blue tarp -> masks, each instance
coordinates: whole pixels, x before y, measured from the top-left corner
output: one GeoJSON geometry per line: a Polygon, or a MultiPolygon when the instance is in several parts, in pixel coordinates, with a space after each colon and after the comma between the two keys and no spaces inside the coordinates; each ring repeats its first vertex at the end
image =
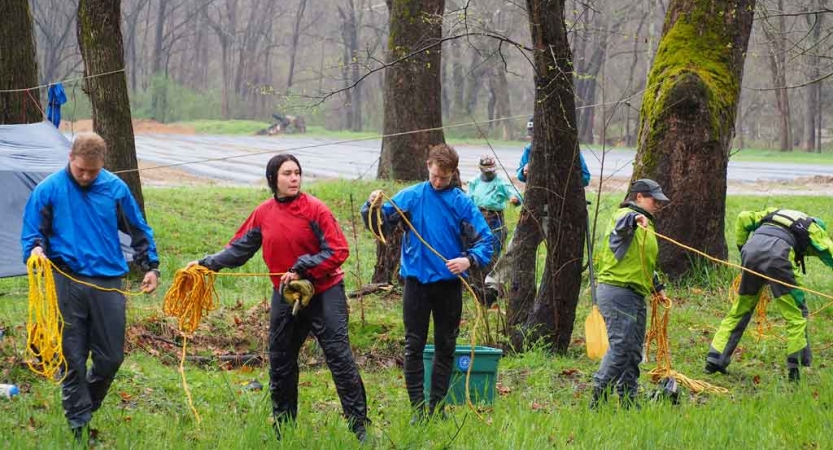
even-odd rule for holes
{"type": "Polygon", "coordinates": [[[63,87],[61,83],[55,83],[57,84],[50,85],[48,91],[48,102],[46,114],[49,121],[53,123],[56,128],[59,127],[61,119],[61,106],[68,101],[63,87]]]}
{"type": "Polygon", "coordinates": [[[23,209],[34,187],[46,176],[65,167],[68,161],[70,141],[49,122],[21,125],[0,125],[0,277],[16,276],[26,274],[26,268],[22,261],[20,239],[23,209]]]}

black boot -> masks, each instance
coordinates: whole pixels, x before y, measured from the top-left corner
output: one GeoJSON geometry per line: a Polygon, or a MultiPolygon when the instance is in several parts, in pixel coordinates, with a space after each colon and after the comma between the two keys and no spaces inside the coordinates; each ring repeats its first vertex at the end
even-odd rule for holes
{"type": "Polygon", "coordinates": [[[728,372],[726,368],[718,365],[714,363],[707,361],[707,362],[704,369],[704,373],[707,374],[712,374],[716,372],[726,375],[728,372]]]}
{"type": "Polygon", "coordinates": [[[362,424],[356,424],[351,427],[353,432],[357,439],[361,444],[365,444],[368,438],[367,435],[367,430],[365,424],[361,423],[362,424]]]}
{"type": "Polygon", "coordinates": [[[431,405],[429,408],[429,416],[432,420],[434,419],[447,420],[448,416],[444,409],[444,402],[439,402],[441,403],[431,405]]]}
{"type": "Polygon", "coordinates": [[[426,418],[425,410],[424,405],[420,405],[413,408],[413,414],[409,422],[410,425],[413,426],[419,425],[425,422],[426,418]]]}
{"type": "Polygon", "coordinates": [[[72,433],[75,444],[84,448],[87,448],[88,444],[88,426],[82,426],[78,427],[71,428],[71,433],[72,433]]]}
{"type": "Polygon", "coordinates": [[[281,441],[283,432],[287,427],[291,426],[294,422],[294,418],[293,418],[287,414],[279,414],[277,415],[273,415],[273,429],[276,436],[276,440],[281,441]]]}
{"type": "Polygon", "coordinates": [[[597,410],[602,404],[607,402],[608,398],[608,390],[603,388],[594,387],[593,389],[591,401],[589,406],[590,410],[597,410]]]}
{"type": "Polygon", "coordinates": [[[620,405],[623,409],[627,410],[631,409],[640,410],[641,406],[637,400],[638,394],[638,390],[632,389],[626,387],[620,391],[620,405]]]}
{"type": "Polygon", "coordinates": [[[800,381],[800,373],[799,368],[795,367],[793,368],[789,368],[788,374],[788,378],[789,382],[794,383],[796,383],[800,381]]]}

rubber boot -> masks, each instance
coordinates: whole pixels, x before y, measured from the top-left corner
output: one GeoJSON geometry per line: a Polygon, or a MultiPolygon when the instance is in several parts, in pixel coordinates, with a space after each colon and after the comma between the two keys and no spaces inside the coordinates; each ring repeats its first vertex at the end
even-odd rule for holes
{"type": "Polygon", "coordinates": [[[589,407],[590,410],[597,410],[603,404],[607,402],[608,398],[608,390],[603,388],[594,387],[593,389],[591,401],[589,407]]]}
{"type": "Polygon", "coordinates": [[[793,368],[790,368],[788,374],[788,378],[789,382],[794,383],[796,383],[800,381],[800,373],[799,369],[797,367],[793,368]]]}

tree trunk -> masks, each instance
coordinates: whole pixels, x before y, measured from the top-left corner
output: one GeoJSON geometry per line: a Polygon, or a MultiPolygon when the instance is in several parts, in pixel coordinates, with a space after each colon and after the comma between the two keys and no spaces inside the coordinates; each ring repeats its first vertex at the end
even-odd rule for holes
{"type": "MultiPolygon", "coordinates": [[[[0,0],[0,61],[0,91],[4,90],[29,88],[38,85],[38,70],[33,21],[28,0],[0,0]]],[[[21,124],[41,122],[44,118],[39,97],[39,89],[34,90],[0,93],[0,124],[21,124]]]]}
{"type": "Polygon", "coordinates": [[[300,38],[301,26],[306,6],[307,0],[299,0],[298,8],[296,12],[294,23],[293,33],[291,37],[291,42],[289,58],[290,58],[287,79],[286,92],[289,93],[293,83],[298,45],[300,38]]]}
{"type": "MultiPolygon", "coordinates": [[[[802,137],[801,148],[806,151],[813,152],[816,150],[816,125],[819,112],[819,105],[821,98],[821,82],[815,82],[804,88],[806,96],[803,133],[802,137]]],[[[810,44],[814,50],[811,50],[806,56],[808,71],[808,78],[811,80],[817,80],[821,75],[821,59],[818,54],[818,47],[820,43],[821,33],[823,24],[824,14],[816,14],[807,16],[808,25],[812,26],[811,33],[812,38],[810,44]]],[[[815,0],[810,9],[818,11],[822,6],[820,0],[815,0]]]]}
{"type": "Polygon", "coordinates": [[[472,115],[477,107],[479,94],[483,84],[483,80],[486,70],[483,56],[477,51],[472,51],[472,56],[470,66],[469,64],[470,71],[467,78],[464,93],[464,108],[463,112],[468,115],[472,115]]]}
{"type": "Polygon", "coordinates": [[[779,140],[779,150],[785,152],[793,150],[793,139],[791,125],[791,115],[788,91],[786,87],[786,58],[787,54],[786,43],[786,32],[785,17],[779,13],[784,11],[783,0],[778,0],[777,8],[775,12],[774,24],[765,23],[763,29],[770,43],[769,50],[769,59],[776,103],[776,108],[778,112],[779,140]]]}
{"type": "MultiPolygon", "coordinates": [[[[107,143],[108,150],[104,166],[111,171],[131,170],[118,175],[128,186],[144,213],[143,198],[135,148],[134,135],[125,73],[123,71],[87,78],[84,89],[90,99],[94,129],[107,143]]],[[[120,0],[80,0],[78,11],[78,41],[84,63],[84,72],[85,76],[98,75],[116,71],[124,67],[123,41],[120,27],[121,23],[120,0]]]]}
{"type": "MultiPolygon", "coordinates": [[[[633,95],[635,86],[634,82],[635,74],[638,62],[640,37],[642,33],[643,26],[648,18],[648,14],[644,14],[641,18],[634,37],[633,42],[632,58],[630,67],[627,87],[625,91],[625,95],[633,95]]],[[[639,112],[634,108],[628,100],[625,104],[626,108],[625,119],[625,140],[627,148],[635,146],[636,141],[635,134],[631,130],[631,113],[634,111],[639,112]]]]}
{"type": "MultiPolygon", "coordinates": [[[[658,214],[657,231],[718,258],[725,259],[727,255],[724,225],[728,155],[733,135],[745,55],[751,30],[755,0],[672,0],[669,6],[663,33],[643,98],[638,146],[633,176],[634,180],[645,177],[658,181],[672,202],[658,214]]],[[[672,278],[678,278],[703,261],[683,249],[660,240],[659,266],[672,278]]]]}
{"type": "Polygon", "coordinates": [[[451,99],[450,116],[456,120],[463,116],[465,109],[465,83],[464,66],[462,46],[463,45],[460,39],[453,39],[450,43],[452,54],[451,63],[452,61],[451,76],[452,80],[451,87],[451,99]]]}
{"type": "Polygon", "coordinates": [[[359,56],[359,26],[353,1],[348,0],[343,8],[338,5],[337,9],[341,20],[341,32],[344,49],[343,56],[343,69],[344,79],[347,86],[354,85],[345,94],[348,101],[347,105],[348,111],[347,129],[359,132],[363,130],[362,115],[362,85],[359,81],[361,72],[358,60],[359,56]]]}
{"type": "Polygon", "coordinates": [[[577,114],[579,130],[579,142],[592,144],[594,139],[595,107],[599,73],[607,56],[608,43],[611,36],[618,36],[627,16],[618,17],[612,24],[606,21],[603,15],[595,14],[593,29],[598,30],[594,40],[593,52],[579,68],[581,76],[580,80],[576,82],[578,99],[581,108],[577,114]]]}
{"type": "MultiPolygon", "coordinates": [[[[493,76],[495,79],[495,88],[494,90],[497,102],[496,111],[497,118],[508,118],[512,116],[511,105],[511,101],[506,73],[503,67],[496,67],[493,71],[493,76]]],[[[501,139],[506,141],[514,139],[514,128],[511,120],[503,120],[497,124],[502,128],[501,139]]]]}
{"type": "Polygon", "coordinates": [[[515,263],[516,271],[513,276],[508,309],[508,322],[514,347],[521,351],[524,337],[532,342],[542,339],[552,350],[562,353],[566,351],[571,340],[580,288],[585,230],[587,216],[584,193],[581,183],[573,76],[573,63],[564,20],[564,0],[527,0],[534,58],[536,92],[533,146],[530,159],[525,210],[521,213],[515,237],[524,249],[515,263]],[[542,237],[539,219],[546,208],[549,218],[546,230],[547,254],[543,277],[539,291],[535,296],[535,269],[536,249],[542,237]]]}
{"type": "Polygon", "coordinates": [[[151,82],[152,90],[151,109],[153,119],[165,123],[165,109],[163,105],[166,103],[167,85],[167,77],[163,75],[162,70],[164,54],[163,53],[163,46],[165,26],[168,15],[167,10],[168,0],[159,0],[157,10],[155,28],[153,57],[151,74],[153,78],[151,82]]]}
{"type": "MultiPolygon", "coordinates": [[[[425,50],[388,68],[385,74],[384,103],[384,135],[377,174],[377,178],[414,181],[427,179],[426,162],[430,146],[445,143],[442,129],[396,136],[390,135],[407,131],[442,127],[441,82],[441,49],[439,42],[442,32],[442,17],[445,7],[445,0],[389,0],[387,4],[390,12],[390,18],[387,61],[394,61],[421,49],[425,50]]],[[[377,263],[373,278],[374,282],[390,281],[395,273],[394,263],[398,262],[400,247],[396,238],[391,238],[388,245],[377,244],[377,263]]]]}
{"type": "Polygon", "coordinates": [[[385,75],[384,124],[384,135],[380,160],[377,174],[378,178],[413,181],[427,179],[426,160],[430,146],[445,142],[442,129],[398,136],[389,135],[408,131],[442,127],[441,104],[441,52],[439,42],[442,31],[442,15],[444,11],[444,0],[391,0],[389,4],[390,12],[390,28],[388,46],[388,61],[394,61],[421,49],[427,49],[388,68],[385,75]]]}
{"type": "Polygon", "coordinates": [[[387,244],[377,243],[376,252],[376,263],[371,283],[393,284],[398,280],[400,261],[401,242],[404,234],[404,230],[401,226],[397,226],[386,238],[387,244]]]}

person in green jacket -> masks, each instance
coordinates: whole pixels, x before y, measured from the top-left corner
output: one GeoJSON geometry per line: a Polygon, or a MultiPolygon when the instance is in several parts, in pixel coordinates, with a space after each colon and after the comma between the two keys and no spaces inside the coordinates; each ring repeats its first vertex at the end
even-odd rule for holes
{"type": "Polygon", "coordinates": [[[659,184],[649,179],[639,179],[631,184],[626,201],[622,203],[609,224],[597,265],[599,269],[598,277],[597,302],[608,331],[609,348],[593,378],[593,394],[590,406],[594,409],[607,399],[609,392],[615,387],[624,408],[636,406],[635,399],[638,391],[639,365],[641,361],[646,328],[646,297],[654,291],[664,296],[663,288],[655,272],[658,253],[657,235],[648,231],[654,229],[654,214],[660,209],[661,203],[668,201],[659,184]]]}
{"type": "MultiPolygon", "coordinates": [[[[771,207],[761,211],[744,211],[739,214],[736,223],[736,241],[741,254],[742,266],[782,282],[799,287],[806,256],[816,256],[829,267],[833,268],[833,242],[827,234],[825,222],[799,211],[771,207]]],[[[787,364],[789,381],[796,381],[800,379],[799,365],[809,366],[811,361],[807,332],[807,319],[808,312],[803,291],[770,281],[744,271],[741,276],[738,297],[716,332],[706,358],[705,373],[721,372],[725,374],[733,353],[749,322],[766,284],[770,286],[774,301],[786,322],[787,340],[787,364]]]]}

